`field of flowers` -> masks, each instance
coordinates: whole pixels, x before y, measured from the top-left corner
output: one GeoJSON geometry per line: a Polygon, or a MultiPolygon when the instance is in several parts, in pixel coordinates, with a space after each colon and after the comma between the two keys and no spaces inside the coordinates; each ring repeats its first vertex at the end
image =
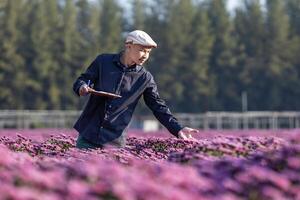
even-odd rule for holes
{"type": "Polygon", "coordinates": [[[271,199],[287,200],[292,199],[300,199],[300,131],[249,131],[245,132],[235,131],[207,131],[199,134],[196,141],[185,141],[174,138],[166,132],[144,134],[137,131],[129,131],[126,148],[111,148],[92,150],[79,150],[74,147],[76,134],[73,130],[25,130],[21,131],[11,130],[0,130],[0,199],[36,200],[75,199],[83,200],[92,199],[123,200],[159,200],[163,199],[178,200],[208,199],[223,200],[248,199],[252,200],[271,199]]]}

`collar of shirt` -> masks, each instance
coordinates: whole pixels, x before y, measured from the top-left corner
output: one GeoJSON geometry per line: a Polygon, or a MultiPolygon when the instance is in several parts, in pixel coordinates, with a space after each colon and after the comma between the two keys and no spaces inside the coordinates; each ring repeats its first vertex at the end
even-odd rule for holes
{"type": "Polygon", "coordinates": [[[139,70],[143,67],[140,65],[133,65],[129,67],[127,67],[122,64],[120,59],[122,54],[125,52],[123,51],[119,52],[121,53],[116,54],[113,58],[113,62],[117,64],[116,65],[124,71],[129,72],[136,72],[141,71],[139,70]]]}

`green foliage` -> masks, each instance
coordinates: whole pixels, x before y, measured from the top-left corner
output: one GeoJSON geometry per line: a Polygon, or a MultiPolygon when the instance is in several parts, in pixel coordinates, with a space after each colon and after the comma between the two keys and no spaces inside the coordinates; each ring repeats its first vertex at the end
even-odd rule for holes
{"type": "Polygon", "coordinates": [[[267,66],[266,80],[269,80],[270,84],[265,90],[265,94],[269,95],[268,102],[265,102],[265,106],[269,109],[274,110],[278,110],[285,101],[285,87],[286,77],[293,74],[293,67],[290,62],[291,58],[290,57],[291,53],[289,48],[290,46],[289,31],[290,29],[288,16],[285,12],[284,2],[278,0],[266,1],[267,8],[266,31],[266,35],[268,39],[266,42],[265,51],[266,64],[267,66]],[[270,106],[269,101],[272,100],[272,104],[270,106]]]}
{"type": "Polygon", "coordinates": [[[115,0],[99,0],[101,9],[100,13],[100,27],[101,25],[100,33],[98,37],[100,44],[100,52],[105,53],[118,51],[122,45],[123,40],[122,39],[121,35],[122,31],[122,11],[120,7],[115,0]]]}
{"type": "Polygon", "coordinates": [[[133,10],[132,8],[133,18],[133,25],[132,30],[138,29],[139,30],[144,30],[145,28],[145,5],[146,5],[144,0],[132,0],[133,10]]]}
{"type": "Polygon", "coordinates": [[[247,91],[249,98],[249,109],[258,109],[259,104],[262,102],[262,93],[257,92],[262,90],[265,84],[265,71],[266,73],[265,58],[266,32],[264,15],[262,9],[258,0],[244,0],[244,5],[236,11],[236,16],[234,21],[235,27],[237,45],[240,50],[238,54],[238,65],[241,69],[239,76],[240,81],[241,91],[247,91]],[[261,102],[258,104],[252,104],[253,101],[261,102]]]}
{"type": "Polygon", "coordinates": [[[300,35],[300,22],[299,17],[300,19],[300,0],[286,0],[286,13],[288,14],[290,23],[291,24],[290,29],[291,27],[291,33],[294,34],[300,35]]]}
{"type": "Polygon", "coordinates": [[[234,50],[236,43],[233,36],[233,26],[228,12],[226,9],[226,0],[212,0],[208,2],[208,15],[211,22],[212,33],[215,37],[211,53],[210,62],[210,68],[209,70],[215,80],[215,96],[213,97],[213,101],[212,110],[236,110],[239,106],[239,98],[240,94],[238,92],[238,80],[236,75],[239,73],[239,69],[236,63],[236,58],[234,54],[234,50]]]}
{"type": "MultiPolygon", "coordinates": [[[[65,3],[66,3],[63,12],[63,24],[61,28],[62,32],[61,41],[61,48],[60,46],[61,51],[58,58],[59,58],[60,67],[57,73],[57,80],[58,86],[62,85],[63,86],[67,86],[71,87],[71,83],[73,82],[73,77],[75,77],[77,72],[78,64],[84,64],[79,61],[80,44],[79,39],[80,35],[77,31],[76,22],[77,11],[73,0],[66,0],[65,3]]],[[[75,99],[72,90],[65,90],[62,88],[58,91],[57,91],[60,96],[59,101],[60,99],[60,109],[72,109],[71,105],[75,105],[75,99]]],[[[55,90],[52,92],[56,92],[55,90]]]]}
{"type": "Polygon", "coordinates": [[[0,98],[1,106],[6,105],[6,109],[11,109],[15,108],[22,109],[24,106],[22,100],[24,93],[24,87],[23,82],[25,78],[23,72],[24,74],[24,60],[19,51],[19,43],[21,35],[20,31],[18,29],[19,17],[18,15],[21,11],[21,7],[18,0],[4,1],[1,6],[0,25],[0,36],[1,40],[0,45],[0,83],[1,87],[0,98]]]}
{"type": "Polygon", "coordinates": [[[214,42],[214,37],[211,33],[210,23],[207,10],[202,6],[198,6],[196,12],[191,22],[193,29],[190,33],[190,40],[186,44],[186,49],[185,51],[187,56],[184,60],[183,66],[185,65],[189,66],[188,68],[183,70],[181,74],[181,80],[185,88],[183,93],[185,98],[180,102],[181,106],[185,112],[192,112],[209,111],[209,99],[215,95],[215,83],[213,78],[213,74],[209,73],[209,60],[211,56],[212,46],[214,42]],[[188,99],[190,103],[186,104],[186,99],[188,99]]]}
{"type": "MultiPolygon", "coordinates": [[[[142,29],[149,33],[158,44],[158,48],[152,50],[150,60],[145,67],[152,72],[157,83],[161,97],[165,99],[173,112],[203,112],[211,110],[220,110],[237,111],[241,110],[241,93],[247,91],[249,110],[299,110],[300,84],[299,80],[300,70],[300,17],[300,0],[267,0],[264,8],[259,0],[243,0],[238,8],[230,14],[226,8],[227,0],[205,0],[201,1],[185,0],[155,0],[151,1],[139,0],[127,0],[128,5],[118,0],[100,0],[96,1],[82,0],[51,0],[47,1],[35,0],[0,0],[0,109],[77,109],[82,108],[83,99],[79,100],[72,92],[72,83],[99,53],[118,53],[123,47],[124,37],[127,32],[136,29],[142,29]],[[129,7],[131,12],[123,12],[129,7]]],[[[149,111],[141,103],[137,112],[142,113],[149,111]]]]}

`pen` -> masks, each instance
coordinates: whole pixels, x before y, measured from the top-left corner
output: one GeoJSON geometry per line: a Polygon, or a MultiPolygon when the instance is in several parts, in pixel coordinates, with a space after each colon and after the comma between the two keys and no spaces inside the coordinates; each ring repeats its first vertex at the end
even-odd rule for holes
{"type": "Polygon", "coordinates": [[[89,79],[87,85],[89,86],[90,85],[90,81],[89,79]]]}

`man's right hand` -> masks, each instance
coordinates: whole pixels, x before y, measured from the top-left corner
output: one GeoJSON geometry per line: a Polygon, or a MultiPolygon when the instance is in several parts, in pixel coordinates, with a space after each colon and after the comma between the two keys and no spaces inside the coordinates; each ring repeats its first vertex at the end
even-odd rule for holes
{"type": "Polygon", "coordinates": [[[178,136],[178,138],[186,140],[190,140],[197,141],[192,135],[194,133],[200,133],[199,130],[187,127],[184,127],[183,129],[179,131],[178,136]]]}
{"type": "Polygon", "coordinates": [[[81,86],[79,90],[79,95],[81,96],[85,96],[89,93],[89,89],[88,85],[85,84],[81,86]]]}

